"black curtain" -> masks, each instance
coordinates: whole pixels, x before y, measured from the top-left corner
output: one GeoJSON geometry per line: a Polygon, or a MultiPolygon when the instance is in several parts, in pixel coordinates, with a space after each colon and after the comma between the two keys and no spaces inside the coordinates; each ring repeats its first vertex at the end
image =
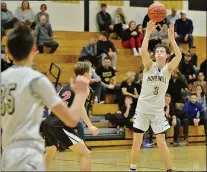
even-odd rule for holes
{"type": "Polygon", "coordinates": [[[130,0],[130,6],[139,7],[149,7],[153,2],[154,4],[154,0],[130,0]]]}

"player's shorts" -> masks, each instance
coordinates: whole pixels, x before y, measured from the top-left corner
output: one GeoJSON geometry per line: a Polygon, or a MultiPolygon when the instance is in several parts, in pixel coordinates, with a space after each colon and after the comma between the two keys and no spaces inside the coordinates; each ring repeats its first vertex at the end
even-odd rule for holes
{"type": "Polygon", "coordinates": [[[22,147],[12,147],[14,148],[10,148],[3,151],[1,169],[3,171],[45,171],[45,167],[44,152],[39,152],[41,151],[32,148],[22,147]]]}
{"type": "Polygon", "coordinates": [[[45,139],[46,148],[47,147],[52,146],[56,146],[57,148],[62,147],[60,148],[66,149],[73,145],[81,142],[82,140],[73,128],[68,127],[61,122],[58,118],[53,116],[54,115],[50,115],[50,116],[46,118],[43,124],[43,128],[45,139]]]}
{"type": "Polygon", "coordinates": [[[134,122],[133,126],[136,130],[137,129],[141,130],[145,132],[148,130],[148,129],[150,125],[155,134],[163,133],[163,132],[167,131],[170,127],[170,126],[165,116],[163,115],[157,115],[141,113],[140,112],[134,115],[134,122]]]}

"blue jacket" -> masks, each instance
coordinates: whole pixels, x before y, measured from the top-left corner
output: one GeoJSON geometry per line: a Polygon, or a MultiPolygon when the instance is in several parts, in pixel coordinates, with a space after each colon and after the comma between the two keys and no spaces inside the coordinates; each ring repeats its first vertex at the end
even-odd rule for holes
{"type": "Polygon", "coordinates": [[[189,101],[188,101],[184,104],[184,108],[183,109],[187,116],[187,117],[192,119],[197,117],[197,113],[200,112],[200,118],[202,118],[204,114],[204,110],[202,106],[199,102],[197,102],[194,104],[193,104],[189,101]]]}

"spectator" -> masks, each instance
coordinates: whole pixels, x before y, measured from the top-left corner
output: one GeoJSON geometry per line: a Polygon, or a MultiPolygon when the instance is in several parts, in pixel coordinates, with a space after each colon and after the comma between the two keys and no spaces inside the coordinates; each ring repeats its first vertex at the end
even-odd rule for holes
{"type": "Polygon", "coordinates": [[[140,55],[141,56],[142,55],[141,52],[141,48],[144,37],[144,33],[143,28],[141,24],[138,24],[136,28],[136,30],[137,34],[138,34],[136,39],[137,41],[137,48],[140,55]]]}
{"type": "Polygon", "coordinates": [[[31,28],[34,29],[36,25],[35,20],[35,15],[33,11],[30,7],[30,5],[28,1],[27,0],[23,0],[21,6],[21,7],[16,10],[15,15],[17,17],[19,21],[23,23],[27,20],[30,20],[28,21],[32,22],[32,24],[31,28]]]}
{"type": "MultiPolygon", "coordinates": [[[[129,28],[125,30],[123,35],[122,42],[122,47],[125,48],[131,48],[133,50],[134,56],[140,56],[139,51],[141,54],[141,40],[140,38],[144,35],[140,33],[140,35],[138,38],[138,34],[136,30],[136,23],[133,21],[132,20],[129,24],[129,28]],[[138,52],[137,50],[138,48],[138,52]]],[[[143,41],[143,38],[142,39],[143,41]]]]}
{"type": "Polygon", "coordinates": [[[110,121],[110,122],[114,124],[118,124],[121,127],[127,126],[125,127],[133,129],[133,122],[130,121],[130,119],[134,116],[135,112],[135,107],[133,105],[133,101],[132,97],[128,96],[125,97],[125,102],[123,106],[119,109],[121,110],[116,113],[118,114],[113,115],[109,113],[110,114],[105,115],[105,119],[110,121]]]}
{"type": "Polygon", "coordinates": [[[172,13],[165,18],[167,18],[167,22],[170,24],[175,24],[176,20],[180,18],[179,14],[178,16],[177,14],[177,10],[174,8],[172,8],[172,13]]]}
{"type": "Polygon", "coordinates": [[[123,30],[129,27],[128,26],[126,23],[126,18],[123,12],[122,8],[118,8],[115,15],[114,24],[114,30],[118,38],[119,39],[123,37],[123,30]]]}
{"type": "Polygon", "coordinates": [[[180,146],[182,144],[179,140],[180,127],[181,123],[180,119],[176,116],[173,104],[171,102],[171,96],[170,94],[166,94],[165,97],[165,116],[167,119],[170,125],[170,126],[174,127],[174,146],[180,146]]]}
{"type": "Polygon", "coordinates": [[[190,63],[191,59],[191,54],[189,53],[185,53],[184,60],[182,61],[181,62],[179,66],[179,69],[182,74],[185,75],[186,79],[187,79],[188,83],[193,83],[191,82],[195,81],[196,77],[195,73],[195,69],[194,69],[192,64],[190,63]]]}
{"type": "Polygon", "coordinates": [[[46,21],[46,16],[44,15],[42,15],[40,19],[40,23],[36,25],[35,30],[35,34],[37,42],[39,53],[44,53],[44,46],[49,47],[51,48],[50,53],[54,53],[56,50],[58,46],[58,43],[54,41],[53,40],[53,33],[51,25],[46,21]]]}
{"type": "Polygon", "coordinates": [[[110,14],[106,12],[107,5],[104,3],[102,3],[101,6],[101,10],[98,14],[97,12],[97,21],[99,26],[99,30],[102,31],[104,31],[108,33],[109,35],[114,29],[114,27],[112,23],[112,19],[110,14]]]}
{"type": "Polygon", "coordinates": [[[184,102],[182,95],[182,89],[186,89],[184,90],[188,91],[188,86],[182,78],[182,74],[180,73],[178,69],[176,69],[172,72],[171,79],[169,80],[169,84],[168,88],[167,93],[171,95],[172,102],[175,107],[176,102],[177,103],[181,103],[184,102]]]}
{"type": "Polygon", "coordinates": [[[199,72],[198,76],[198,80],[193,83],[192,91],[196,91],[196,89],[197,85],[201,85],[203,87],[205,95],[207,92],[207,82],[203,80],[205,79],[205,77],[203,73],[201,72],[199,72]]]}
{"type": "Polygon", "coordinates": [[[197,60],[196,47],[194,46],[192,46],[189,51],[191,54],[191,61],[190,61],[193,65],[193,66],[196,70],[197,66],[197,60]]]}
{"type": "Polygon", "coordinates": [[[90,37],[89,43],[85,46],[82,48],[79,58],[79,61],[83,61],[87,60],[91,62],[93,66],[97,66],[96,67],[98,66],[97,51],[97,45],[96,40],[93,36],[91,39],[90,37]]]}
{"type": "Polygon", "coordinates": [[[122,94],[120,102],[120,108],[124,103],[125,97],[127,96],[131,96],[133,99],[134,105],[136,105],[138,97],[138,95],[136,87],[134,81],[135,77],[135,73],[133,72],[127,72],[126,75],[125,79],[121,84],[121,88],[122,94]]]}
{"type": "MultiPolygon", "coordinates": [[[[206,119],[204,114],[204,110],[202,106],[197,100],[197,95],[194,93],[192,93],[190,97],[190,100],[185,103],[184,106],[184,117],[183,121],[184,133],[184,139],[187,144],[188,140],[188,126],[191,125],[197,126],[200,125],[204,125],[205,133],[206,137],[207,135],[207,119],[206,119]]],[[[207,142],[207,136],[206,138],[206,144],[207,142]]]]}
{"type": "Polygon", "coordinates": [[[206,96],[203,88],[202,85],[197,85],[196,88],[197,101],[201,104],[204,110],[204,114],[206,115],[207,105],[206,106],[207,98],[206,96]]]}
{"type": "Polygon", "coordinates": [[[18,19],[15,17],[14,16],[12,12],[7,9],[7,5],[6,2],[2,2],[1,5],[1,24],[2,32],[3,32],[7,29],[15,28],[14,27],[17,23],[18,25],[18,19]]]}
{"type": "Polygon", "coordinates": [[[168,27],[167,24],[163,24],[163,27],[162,25],[160,32],[159,30],[158,35],[159,39],[163,42],[161,43],[167,44],[165,45],[169,47],[168,31],[168,27]]]}
{"type": "Polygon", "coordinates": [[[141,91],[142,83],[143,77],[143,73],[140,73],[138,77],[138,80],[135,84],[137,91],[138,95],[140,95],[141,91]]]}
{"type": "Polygon", "coordinates": [[[190,49],[193,45],[193,37],[192,32],[193,34],[193,29],[194,29],[192,20],[191,20],[187,18],[186,17],[186,13],[184,12],[179,13],[181,14],[181,18],[176,20],[175,25],[175,38],[178,45],[180,45],[180,42],[188,42],[189,46],[190,49]]]}
{"type": "Polygon", "coordinates": [[[100,61],[99,64],[103,64],[104,59],[105,57],[110,56],[112,60],[112,66],[115,70],[116,69],[117,59],[116,53],[116,49],[114,45],[108,38],[108,34],[104,31],[102,32],[100,32],[99,39],[99,41],[97,43],[97,50],[98,60],[100,61]]]}
{"type": "Polygon", "coordinates": [[[161,39],[159,38],[157,29],[155,29],[157,28],[153,29],[152,33],[150,35],[148,47],[149,51],[150,49],[151,55],[154,49],[157,44],[161,44],[161,39]]]}
{"type": "Polygon", "coordinates": [[[200,72],[202,72],[203,73],[205,77],[205,81],[207,81],[207,57],[200,65],[200,72]]]}
{"type": "Polygon", "coordinates": [[[104,58],[104,61],[103,66],[101,66],[97,68],[96,67],[96,72],[99,77],[100,75],[102,85],[102,89],[101,100],[105,101],[105,97],[104,97],[106,93],[113,93],[115,92],[116,80],[115,71],[111,66],[111,57],[108,57],[108,56],[104,58]]]}
{"type": "Polygon", "coordinates": [[[47,6],[46,4],[42,4],[40,7],[40,9],[41,11],[36,14],[36,20],[35,18],[36,22],[36,23],[40,23],[40,17],[43,15],[45,15],[48,23],[50,22],[49,19],[49,15],[47,12],[46,14],[47,6]]]}

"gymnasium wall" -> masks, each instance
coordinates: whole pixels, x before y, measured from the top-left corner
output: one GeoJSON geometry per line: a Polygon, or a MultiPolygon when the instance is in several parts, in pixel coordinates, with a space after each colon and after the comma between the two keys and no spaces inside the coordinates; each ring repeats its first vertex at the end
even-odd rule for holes
{"type": "MultiPolygon", "coordinates": [[[[61,3],[49,1],[30,1],[31,7],[35,13],[39,12],[40,5],[43,3],[46,3],[48,7],[47,11],[50,15],[50,19],[54,30],[58,30],[79,31],[84,31],[84,4],[83,0],[80,0],[77,4],[67,3],[61,3]]],[[[188,1],[183,1],[183,8],[187,13],[187,17],[193,20],[193,21],[195,27],[193,35],[197,36],[206,36],[206,11],[188,11],[188,1]]],[[[130,2],[128,1],[124,1],[124,5],[122,7],[126,16],[127,16],[128,21],[133,20],[137,23],[142,23],[144,17],[147,12],[147,8],[141,7],[130,7],[130,2]]],[[[97,1],[90,1],[89,8],[89,13],[90,11],[89,18],[90,16],[89,27],[90,31],[99,31],[96,22],[96,14],[100,9],[99,5],[97,1]]],[[[21,3],[21,1],[7,1],[8,7],[13,13],[21,3]]],[[[116,10],[119,6],[108,6],[107,10],[111,15],[113,19],[116,10]]],[[[168,14],[171,12],[168,10],[168,14]]]]}

